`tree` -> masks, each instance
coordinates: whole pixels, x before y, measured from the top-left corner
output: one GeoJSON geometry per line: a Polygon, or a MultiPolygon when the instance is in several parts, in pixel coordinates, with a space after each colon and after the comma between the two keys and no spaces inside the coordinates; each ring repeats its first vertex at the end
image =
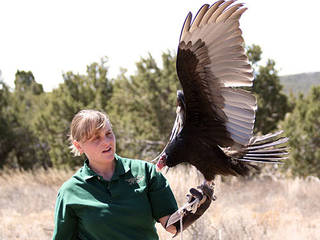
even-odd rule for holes
{"type": "Polygon", "coordinates": [[[11,122],[12,120],[10,115],[8,111],[9,103],[9,96],[10,94],[8,86],[3,82],[1,76],[1,71],[0,74],[0,168],[2,168],[7,162],[7,157],[14,147],[14,134],[11,127],[11,122]]]}
{"type": "Polygon", "coordinates": [[[35,95],[39,95],[43,93],[43,89],[42,85],[36,82],[32,72],[31,71],[25,72],[27,71],[20,71],[18,70],[15,75],[15,82],[14,80],[15,86],[15,91],[18,93],[30,92],[35,95]]]}
{"type": "Polygon", "coordinates": [[[40,109],[44,92],[42,85],[36,82],[31,71],[20,71],[18,70],[15,75],[15,87],[13,93],[9,96],[10,105],[9,112],[12,119],[10,123],[10,128],[12,129],[14,136],[14,146],[11,152],[10,152],[8,164],[12,167],[16,167],[26,169],[30,169],[38,167],[42,167],[47,168],[51,166],[48,160],[48,155],[46,150],[40,141],[39,136],[35,133],[33,128],[34,120],[40,109]]]}
{"type": "Polygon", "coordinates": [[[137,72],[129,78],[125,76],[124,72],[116,79],[115,83],[113,96],[111,100],[111,108],[109,112],[116,133],[119,152],[128,156],[143,159],[149,159],[154,157],[164,146],[173,125],[175,114],[176,92],[180,85],[177,77],[175,65],[176,57],[167,52],[162,54],[162,69],[158,66],[155,60],[150,54],[147,58],[143,58],[136,64],[137,68],[137,72]]]}
{"type": "Polygon", "coordinates": [[[254,69],[255,68],[257,67],[257,63],[261,60],[262,50],[260,46],[258,45],[252,44],[254,45],[248,46],[246,48],[247,55],[249,59],[254,69]]]}
{"type": "Polygon", "coordinates": [[[83,109],[87,109],[91,108],[105,111],[109,105],[112,94],[113,85],[107,76],[108,69],[106,65],[106,60],[102,59],[100,63],[93,63],[87,66],[87,71],[84,75],[68,72],[63,75],[64,81],[58,88],[53,90],[47,97],[45,101],[46,108],[41,110],[37,117],[35,125],[36,132],[40,136],[42,144],[44,142],[48,149],[49,157],[55,167],[73,167],[81,165],[82,163],[78,157],[73,157],[70,152],[68,137],[70,124],[72,119],[76,113],[83,109]]]}
{"type": "Polygon", "coordinates": [[[320,177],[320,100],[320,86],[312,88],[308,96],[305,97],[301,94],[295,101],[295,107],[292,113],[287,114],[286,118],[281,124],[289,138],[290,152],[289,159],[285,161],[283,168],[291,173],[292,176],[298,176],[305,177],[309,175],[320,177]]]}
{"type": "Polygon", "coordinates": [[[265,66],[257,65],[261,58],[262,51],[260,47],[256,45],[251,46],[247,47],[247,52],[249,59],[254,69],[254,75],[255,79],[252,91],[256,94],[258,103],[258,109],[256,114],[255,131],[264,134],[271,132],[277,129],[277,125],[279,121],[283,119],[286,113],[292,110],[292,107],[289,103],[286,95],[282,93],[282,86],[279,78],[278,73],[275,67],[275,61],[270,59],[267,62],[265,66]]]}

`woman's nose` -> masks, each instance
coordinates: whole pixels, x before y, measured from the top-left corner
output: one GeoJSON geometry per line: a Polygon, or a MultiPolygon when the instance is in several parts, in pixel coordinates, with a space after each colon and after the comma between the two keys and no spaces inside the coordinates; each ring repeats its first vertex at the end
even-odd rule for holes
{"type": "Polygon", "coordinates": [[[108,135],[105,135],[102,139],[103,144],[109,144],[111,141],[112,137],[108,135]]]}
{"type": "Polygon", "coordinates": [[[104,136],[103,139],[103,143],[108,143],[110,141],[108,137],[109,136],[104,136]]]}

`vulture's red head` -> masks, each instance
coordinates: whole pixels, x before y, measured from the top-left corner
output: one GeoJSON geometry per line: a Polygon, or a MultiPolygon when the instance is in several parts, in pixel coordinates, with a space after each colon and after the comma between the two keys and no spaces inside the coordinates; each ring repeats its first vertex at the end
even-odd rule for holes
{"type": "Polygon", "coordinates": [[[167,156],[166,153],[163,153],[163,155],[161,155],[156,165],[158,170],[162,170],[164,166],[165,167],[166,165],[166,160],[167,156]]]}

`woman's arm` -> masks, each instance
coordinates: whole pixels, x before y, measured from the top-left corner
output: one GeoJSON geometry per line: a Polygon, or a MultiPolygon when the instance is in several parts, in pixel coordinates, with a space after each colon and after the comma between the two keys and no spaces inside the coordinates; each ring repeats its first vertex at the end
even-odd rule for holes
{"type": "Polygon", "coordinates": [[[166,230],[167,231],[173,234],[176,234],[177,231],[175,226],[173,225],[168,226],[167,228],[165,227],[168,220],[170,216],[170,215],[166,216],[165,216],[159,219],[159,221],[161,224],[166,230]]]}
{"type": "Polygon", "coordinates": [[[66,203],[66,202],[63,197],[62,194],[59,193],[57,197],[55,209],[55,224],[53,236],[52,240],[69,240],[76,239],[77,235],[77,219],[72,209],[66,203]]]}

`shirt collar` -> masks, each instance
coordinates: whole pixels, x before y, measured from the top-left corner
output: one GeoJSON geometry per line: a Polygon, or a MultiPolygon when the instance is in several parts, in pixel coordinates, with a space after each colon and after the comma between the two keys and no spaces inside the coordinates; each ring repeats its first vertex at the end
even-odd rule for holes
{"type": "MultiPolygon", "coordinates": [[[[130,167],[127,161],[126,161],[117,155],[115,154],[116,165],[111,181],[119,179],[120,176],[123,175],[129,171],[130,171],[130,167]]],[[[89,164],[89,160],[86,158],[84,165],[82,169],[82,173],[83,175],[85,180],[87,180],[99,175],[90,168],[89,164]]]]}

